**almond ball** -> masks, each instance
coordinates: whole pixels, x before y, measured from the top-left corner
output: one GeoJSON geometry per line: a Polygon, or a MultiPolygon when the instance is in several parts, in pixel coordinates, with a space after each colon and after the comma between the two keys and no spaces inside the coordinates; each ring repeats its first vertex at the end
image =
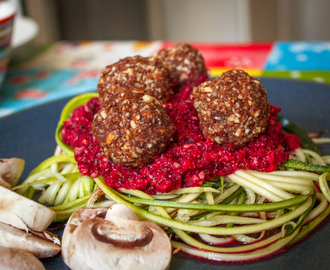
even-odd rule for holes
{"type": "Polygon", "coordinates": [[[160,60],[163,64],[166,67],[170,70],[174,77],[174,90],[179,91],[183,87],[187,85],[194,87],[201,76],[207,76],[209,75],[208,71],[205,66],[204,58],[197,49],[190,45],[185,43],[180,43],[172,47],[161,50],[154,54],[154,57],[160,60]]]}
{"type": "Polygon", "coordinates": [[[126,57],[111,65],[106,66],[101,72],[100,78],[97,86],[101,104],[102,106],[107,102],[111,95],[126,91],[132,88],[140,88],[145,90],[145,92],[159,100],[162,103],[166,103],[173,92],[172,89],[173,78],[170,72],[159,60],[152,58],[148,58],[137,55],[132,57],[126,57]]]}
{"type": "Polygon", "coordinates": [[[115,163],[130,167],[143,167],[151,162],[162,153],[163,153],[172,140],[176,129],[166,112],[164,106],[155,98],[147,94],[143,90],[135,88],[130,91],[121,93],[111,96],[105,107],[102,107],[100,111],[95,115],[92,127],[92,131],[99,143],[105,155],[115,163]]]}
{"type": "Polygon", "coordinates": [[[259,79],[255,79],[243,71],[234,69],[223,73],[220,77],[203,83],[199,86],[194,88],[191,96],[194,100],[194,106],[197,111],[202,131],[204,136],[221,145],[226,147],[230,142],[237,146],[242,146],[251,141],[257,137],[266,130],[270,110],[266,90],[261,84],[259,79]]]}

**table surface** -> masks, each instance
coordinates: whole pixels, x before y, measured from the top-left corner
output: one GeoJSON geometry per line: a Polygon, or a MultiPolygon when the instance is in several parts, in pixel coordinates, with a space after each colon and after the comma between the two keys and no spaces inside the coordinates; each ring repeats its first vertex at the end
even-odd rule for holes
{"type": "MultiPolygon", "coordinates": [[[[150,41],[85,41],[83,42],[57,42],[52,44],[35,46],[31,44],[22,48],[18,52],[14,52],[7,75],[6,81],[0,90],[0,118],[41,104],[90,91],[95,91],[101,69],[107,65],[111,64],[124,57],[136,55],[148,56],[165,47],[173,46],[176,42],[150,41]]],[[[258,77],[284,78],[314,81],[321,83],[330,83],[330,42],[289,42],[229,44],[221,43],[192,43],[191,44],[200,50],[211,73],[211,77],[217,77],[224,71],[234,68],[239,68],[243,69],[253,76],[258,77]]]]}

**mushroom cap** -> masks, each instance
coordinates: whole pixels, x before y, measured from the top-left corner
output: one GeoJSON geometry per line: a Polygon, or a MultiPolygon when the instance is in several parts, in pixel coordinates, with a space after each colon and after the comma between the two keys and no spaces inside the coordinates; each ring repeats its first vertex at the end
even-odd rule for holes
{"type": "Polygon", "coordinates": [[[18,269],[23,270],[45,270],[45,269],[42,263],[35,256],[28,252],[22,250],[3,247],[0,247],[0,268],[3,270],[14,270],[18,269]]]}
{"type": "Polygon", "coordinates": [[[145,270],[168,269],[171,260],[172,250],[169,238],[163,230],[152,222],[145,222],[127,218],[127,216],[136,216],[128,212],[134,212],[125,206],[114,204],[106,215],[107,219],[97,216],[86,220],[72,230],[73,226],[68,223],[62,238],[62,242],[66,244],[62,248],[62,255],[66,264],[73,269],[95,269],[99,270],[106,269],[124,269],[145,270]],[[65,239],[66,235],[70,237],[69,241],[65,239]],[[65,232],[71,228],[70,234],[65,232]],[[119,211],[120,209],[124,212],[119,211]]]}

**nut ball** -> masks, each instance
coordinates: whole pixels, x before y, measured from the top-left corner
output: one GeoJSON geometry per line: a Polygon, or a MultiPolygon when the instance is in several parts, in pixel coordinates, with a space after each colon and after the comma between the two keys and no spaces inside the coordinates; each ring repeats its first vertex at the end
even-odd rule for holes
{"type": "Polygon", "coordinates": [[[208,76],[208,70],[206,69],[204,60],[202,56],[198,50],[192,46],[188,44],[184,43],[180,43],[172,47],[161,50],[153,55],[162,62],[167,68],[171,71],[174,76],[174,86],[175,90],[179,90],[186,85],[195,86],[201,75],[208,76]]]}
{"type": "Polygon", "coordinates": [[[254,139],[266,130],[270,110],[266,89],[260,84],[260,80],[249,76],[245,71],[235,69],[223,73],[220,77],[203,83],[199,86],[194,88],[191,96],[194,100],[194,106],[197,111],[204,136],[209,138],[222,146],[227,146],[230,142],[237,146],[242,146],[254,139]]]}
{"type": "Polygon", "coordinates": [[[148,58],[137,55],[138,56],[129,57],[122,59],[111,65],[106,66],[101,72],[100,78],[97,86],[101,105],[107,102],[110,96],[122,92],[123,90],[128,90],[132,87],[144,89],[148,94],[156,98],[162,103],[166,103],[173,92],[172,89],[173,77],[169,70],[158,60],[151,57],[148,58]]]}
{"type": "Polygon", "coordinates": [[[102,108],[95,116],[93,121],[92,130],[93,134],[98,141],[105,155],[115,163],[130,167],[143,167],[151,162],[165,150],[172,140],[176,129],[166,112],[162,104],[155,98],[147,94],[143,90],[135,88],[130,91],[121,93],[111,96],[106,106],[102,108]]]}

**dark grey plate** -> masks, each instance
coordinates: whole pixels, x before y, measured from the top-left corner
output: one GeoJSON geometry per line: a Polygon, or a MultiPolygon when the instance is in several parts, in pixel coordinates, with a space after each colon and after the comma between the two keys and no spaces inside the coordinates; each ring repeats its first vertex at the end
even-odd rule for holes
{"type": "MultiPolygon", "coordinates": [[[[0,157],[19,157],[25,159],[26,163],[25,170],[22,178],[24,179],[33,168],[45,159],[52,155],[56,145],[54,137],[55,130],[62,108],[69,99],[65,99],[39,106],[7,117],[0,120],[0,157]]],[[[270,103],[282,108],[281,115],[290,119],[307,132],[318,132],[330,128],[330,85],[307,82],[273,79],[262,79],[262,84],[267,88],[270,103]]],[[[231,264],[211,263],[190,258],[181,255],[173,257],[170,269],[194,270],[199,269],[245,269],[273,269],[277,270],[281,269],[330,269],[330,224],[324,223],[313,234],[298,245],[285,252],[260,261],[241,264],[231,264]]],[[[60,255],[54,258],[41,260],[47,269],[68,269],[63,263],[60,255]]],[[[330,147],[325,147],[322,152],[330,155],[330,147]]]]}

